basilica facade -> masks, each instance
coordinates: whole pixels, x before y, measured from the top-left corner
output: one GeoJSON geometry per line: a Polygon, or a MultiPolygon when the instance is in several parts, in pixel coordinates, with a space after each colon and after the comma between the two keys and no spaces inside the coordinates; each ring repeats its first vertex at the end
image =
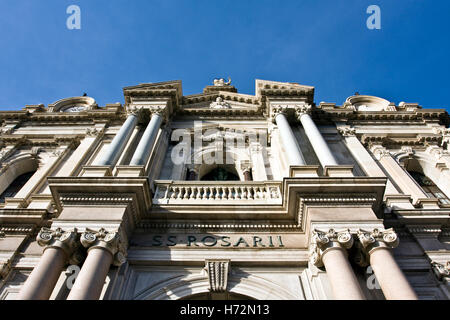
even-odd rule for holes
{"type": "Polygon", "coordinates": [[[340,105],[314,101],[314,87],[294,83],[256,80],[254,95],[242,94],[228,81],[217,79],[199,94],[183,95],[181,81],[142,84],[123,88],[124,102],[100,106],[89,96],[66,98],[49,105],[28,105],[18,111],[0,111],[0,299],[81,300],[114,299],[137,300],[211,299],[304,300],[350,299],[358,300],[425,299],[449,299],[450,223],[450,144],[449,116],[445,109],[423,108],[416,103],[393,103],[379,97],[355,94],[340,105]]]}

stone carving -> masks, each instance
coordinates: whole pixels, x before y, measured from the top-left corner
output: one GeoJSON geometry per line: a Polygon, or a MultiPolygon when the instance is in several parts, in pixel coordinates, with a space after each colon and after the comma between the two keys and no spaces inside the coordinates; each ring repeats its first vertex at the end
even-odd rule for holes
{"type": "Polygon", "coordinates": [[[310,262],[318,267],[322,267],[323,263],[322,258],[326,251],[335,248],[339,248],[348,249],[352,247],[354,241],[352,235],[348,229],[344,230],[338,232],[333,229],[329,229],[328,231],[322,231],[315,229],[312,234],[310,250],[310,262]]]}
{"type": "Polygon", "coordinates": [[[373,250],[380,247],[386,247],[393,248],[397,247],[399,243],[399,239],[395,231],[391,228],[386,230],[381,230],[376,228],[371,231],[365,231],[361,229],[358,230],[357,233],[358,238],[364,249],[369,253],[373,250]]]}
{"type": "Polygon", "coordinates": [[[142,107],[141,107],[132,106],[127,108],[127,113],[128,115],[132,115],[139,116],[143,109],[142,107]]]}
{"type": "Polygon", "coordinates": [[[354,136],[356,135],[356,131],[355,128],[349,127],[339,127],[337,129],[340,134],[345,137],[350,136],[354,136]]]}
{"type": "Polygon", "coordinates": [[[435,261],[431,262],[432,269],[435,275],[439,281],[448,280],[450,280],[450,262],[447,262],[446,265],[444,265],[435,261]]]}
{"type": "Polygon", "coordinates": [[[60,228],[52,229],[43,227],[38,234],[36,239],[39,245],[48,248],[58,248],[62,249],[65,253],[69,263],[72,264],[77,264],[81,262],[82,256],[78,249],[79,247],[77,239],[77,229],[75,228],[65,231],[60,228]]]}
{"type": "Polygon", "coordinates": [[[231,108],[231,105],[229,103],[225,102],[224,102],[223,98],[219,97],[217,97],[215,102],[213,102],[210,104],[210,108],[215,109],[227,109],[231,108]]]}
{"type": "Polygon", "coordinates": [[[287,109],[289,109],[285,106],[284,106],[278,105],[280,106],[274,106],[271,110],[271,117],[274,122],[277,115],[282,114],[287,115],[287,109]]]}
{"type": "Polygon", "coordinates": [[[386,157],[391,156],[390,152],[384,147],[380,145],[374,145],[371,149],[371,151],[375,156],[378,159],[376,160],[380,160],[384,157],[386,157]]]}
{"type": "Polygon", "coordinates": [[[90,249],[95,248],[102,248],[107,250],[113,255],[114,259],[113,263],[115,266],[119,266],[123,264],[126,260],[125,255],[125,250],[118,231],[111,232],[104,229],[105,228],[101,228],[97,231],[88,228],[81,236],[80,241],[83,246],[90,249]]]}
{"type": "Polygon", "coordinates": [[[205,268],[207,272],[208,276],[209,284],[209,290],[212,292],[225,292],[227,287],[228,275],[230,260],[205,260],[205,268]]]}
{"type": "Polygon", "coordinates": [[[104,130],[96,128],[87,128],[86,131],[86,136],[94,137],[99,135],[103,133],[104,131],[104,130]]]}
{"type": "Polygon", "coordinates": [[[222,78],[218,79],[214,79],[213,83],[215,87],[216,86],[227,86],[231,85],[231,79],[232,78],[228,77],[228,82],[225,82],[225,79],[222,78]]]}
{"type": "Polygon", "coordinates": [[[312,106],[310,105],[299,105],[295,107],[295,113],[296,117],[300,120],[300,117],[305,114],[309,114],[309,116],[312,112],[312,106]]]}

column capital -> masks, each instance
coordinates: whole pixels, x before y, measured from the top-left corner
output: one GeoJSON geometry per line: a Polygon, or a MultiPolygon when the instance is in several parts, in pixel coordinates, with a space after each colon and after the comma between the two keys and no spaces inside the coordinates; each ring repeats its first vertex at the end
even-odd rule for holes
{"type": "Polygon", "coordinates": [[[143,107],[131,106],[130,106],[126,109],[127,115],[127,116],[134,115],[134,116],[138,116],[142,113],[143,109],[143,107]]]}
{"type": "Polygon", "coordinates": [[[81,243],[84,247],[88,248],[88,251],[94,248],[100,248],[104,249],[108,251],[113,255],[114,259],[113,265],[119,266],[126,261],[125,254],[125,248],[123,247],[123,243],[120,236],[119,231],[108,231],[103,228],[96,230],[89,229],[87,228],[85,232],[83,232],[80,238],[81,243]]]}
{"type": "Polygon", "coordinates": [[[48,248],[58,248],[63,250],[70,264],[78,264],[82,259],[81,254],[78,249],[79,245],[77,240],[78,238],[77,229],[75,228],[65,231],[60,228],[52,229],[43,227],[38,234],[36,239],[39,245],[45,247],[44,251],[48,248]]]}
{"type": "Polygon", "coordinates": [[[312,106],[308,104],[303,104],[305,105],[296,105],[295,108],[295,114],[299,121],[301,116],[306,114],[311,115],[312,113],[312,106]]]}
{"type": "Polygon", "coordinates": [[[337,231],[334,229],[330,229],[327,231],[323,231],[314,229],[311,239],[310,252],[310,259],[311,263],[319,267],[323,266],[322,258],[325,253],[330,250],[337,249],[343,250],[351,248],[354,242],[353,237],[349,229],[346,229],[341,231],[337,231]]]}
{"type": "Polygon", "coordinates": [[[337,127],[338,133],[345,137],[354,136],[356,136],[356,129],[352,127],[349,126],[345,127],[337,127]]]}
{"type": "Polygon", "coordinates": [[[381,145],[380,145],[377,144],[370,147],[370,151],[374,154],[377,159],[377,160],[381,160],[384,156],[385,157],[391,156],[389,152],[386,148],[381,145]]]}
{"type": "Polygon", "coordinates": [[[441,263],[434,261],[432,261],[431,264],[432,269],[436,277],[439,281],[443,281],[446,282],[450,281],[450,263],[448,260],[445,265],[441,263]]]}
{"type": "Polygon", "coordinates": [[[357,232],[358,239],[362,246],[369,255],[375,250],[381,248],[393,248],[397,247],[399,243],[399,239],[397,233],[392,228],[385,230],[376,228],[371,231],[368,231],[360,229],[357,232]]]}
{"type": "Polygon", "coordinates": [[[278,106],[273,106],[271,109],[271,118],[274,123],[275,123],[275,119],[278,115],[282,114],[285,116],[287,116],[288,107],[287,106],[277,105],[278,106]]]}

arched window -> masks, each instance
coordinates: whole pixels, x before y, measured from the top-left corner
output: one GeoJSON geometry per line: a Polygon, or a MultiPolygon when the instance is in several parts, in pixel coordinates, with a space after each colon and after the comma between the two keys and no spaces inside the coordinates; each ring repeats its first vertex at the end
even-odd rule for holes
{"type": "Polygon", "coordinates": [[[415,171],[408,171],[408,172],[420,186],[429,197],[435,198],[439,199],[440,203],[445,204],[450,204],[450,201],[446,196],[433,181],[423,174],[419,172],[415,171]]]}
{"type": "Polygon", "coordinates": [[[26,183],[31,177],[35,172],[36,171],[32,171],[21,175],[15,178],[15,179],[3,192],[0,196],[0,203],[5,203],[5,198],[12,197],[14,197],[26,183]]]}

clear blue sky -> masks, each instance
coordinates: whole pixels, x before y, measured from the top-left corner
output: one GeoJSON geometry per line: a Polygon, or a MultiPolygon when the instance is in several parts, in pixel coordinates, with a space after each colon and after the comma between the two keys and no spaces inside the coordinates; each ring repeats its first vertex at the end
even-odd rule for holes
{"type": "Polygon", "coordinates": [[[122,87],[142,83],[182,79],[184,95],[198,93],[216,77],[231,77],[239,92],[253,94],[255,78],[270,80],[295,82],[316,87],[316,103],[323,101],[341,104],[356,91],[361,93],[380,96],[396,103],[402,101],[419,103],[425,107],[449,107],[450,69],[450,0],[278,0],[50,0],[2,0],[0,4],[0,110],[22,109],[26,104],[50,103],[63,98],[82,95],[84,91],[96,99],[99,105],[123,101],[122,87]],[[373,3],[381,7],[381,30],[370,30],[366,27],[367,7],[373,3]],[[66,29],[67,7],[76,3],[81,9],[81,30],[66,29]]]}

